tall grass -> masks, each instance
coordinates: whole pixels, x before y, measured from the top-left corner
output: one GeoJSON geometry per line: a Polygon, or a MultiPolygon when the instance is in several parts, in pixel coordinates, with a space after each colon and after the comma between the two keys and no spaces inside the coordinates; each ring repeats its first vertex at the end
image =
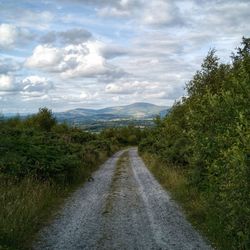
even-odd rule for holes
{"type": "Polygon", "coordinates": [[[59,184],[47,181],[41,181],[31,177],[27,177],[20,181],[16,181],[12,179],[0,176],[0,250],[30,249],[33,240],[40,228],[46,224],[53,215],[53,214],[63,202],[64,199],[78,186],[92,174],[90,173],[98,168],[98,166],[106,160],[108,156],[105,152],[100,152],[89,167],[84,169],[73,183],[59,184]]]}
{"type": "Polygon", "coordinates": [[[32,239],[35,234],[48,218],[51,213],[50,211],[54,206],[58,204],[60,200],[68,191],[64,188],[60,188],[57,185],[46,182],[41,183],[31,178],[26,178],[20,182],[15,182],[1,178],[0,191],[0,249],[29,249],[32,239]]]}
{"type": "Polygon", "coordinates": [[[223,234],[222,227],[216,223],[215,223],[213,215],[209,212],[209,205],[196,188],[188,183],[188,174],[187,170],[175,166],[167,165],[163,162],[158,159],[154,156],[148,153],[145,153],[141,155],[148,168],[163,187],[170,192],[174,200],[176,200],[180,205],[189,221],[193,224],[195,228],[202,232],[202,234],[208,238],[216,248],[221,249],[231,249],[228,242],[223,238],[223,234]]]}

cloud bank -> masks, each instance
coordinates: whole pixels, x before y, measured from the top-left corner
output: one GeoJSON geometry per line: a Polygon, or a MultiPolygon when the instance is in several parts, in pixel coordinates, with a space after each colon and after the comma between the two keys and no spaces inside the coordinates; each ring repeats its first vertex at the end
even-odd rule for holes
{"type": "Polygon", "coordinates": [[[250,37],[250,3],[246,0],[215,0],[209,1],[187,0],[183,1],[157,0],[152,1],[138,0],[61,0],[33,1],[29,4],[25,1],[18,1],[11,0],[0,6],[0,111],[7,112],[35,111],[40,106],[47,106],[55,110],[63,110],[76,107],[87,107],[98,108],[107,106],[127,104],[137,101],[147,101],[162,105],[170,105],[186,93],[184,89],[185,84],[199,68],[202,61],[209,49],[215,47],[220,58],[225,62],[230,60],[230,54],[241,41],[242,36],[250,37]]]}

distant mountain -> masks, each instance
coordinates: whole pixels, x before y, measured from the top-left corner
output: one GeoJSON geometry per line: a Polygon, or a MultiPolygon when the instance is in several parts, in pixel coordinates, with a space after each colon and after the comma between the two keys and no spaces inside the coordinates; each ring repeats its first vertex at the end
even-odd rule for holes
{"type": "Polygon", "coordinates": [[[135,119],[133,120],[140,119],[142,120],[147,119],[151,119],[158,115],[163,116],[167,114],[169,107],[164,106],[160,106],[148,103],[138,102],[129,105],[121,106],[109,107],[101,109],[91,109],[79,108],[62,112],[55,113],[56,118],[60,121],[65,121],[71,123],[82,123],[94,121],[112,121],[116,120],[135,119]]]}
{"type": "Polygon", "coordinates": [[[136,118],[143,118],[159,115],[161,111],[165,110],[168,108],[164,106],[158,106],[153,104],[140,102],[139,102],[124,106],[119,106],[106,108],[99,110],[100,113],[107,114],[122,115],[131,117],[136,118]]]}

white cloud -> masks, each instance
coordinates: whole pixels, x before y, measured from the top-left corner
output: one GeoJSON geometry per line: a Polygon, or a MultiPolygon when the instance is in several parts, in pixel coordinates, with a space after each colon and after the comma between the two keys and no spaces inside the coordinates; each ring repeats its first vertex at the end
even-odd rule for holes
{"type": "Polygon", "coordinates": [[[0,74],[0,94],[3,95],[13,95],[13,94],[21,96],[27,99],[27,98],[31,97],[34,98],[38,97],[39,98],[44,98],[49,92],[51,90],[54,88],[53,84],[51,81],[44,77],[34,76],[36,75],[26,77],[22,80],[18,80],[13,76],[4,74],[0,74]]]}
{"type": "Polygon", "coordinates": [[[0,92],[4,92],[13,91],[15,88],[16,87],[15,82],[15,78],[11,76],[3,74],[0,74],[0,92]]]}
{"type": "Polygon", "coordinates": [[[87,99],[91,96],[90,95],[88,92],[84,91],[83,90],[80,94],[80,99],[87,99]]]}
{"type": "MultiPolygon", "coordinates": [[[[176,4],[177,1],[165,0],[143,1],[145,0],[120,0],[116,1],[99,1],[95,1],[91,2],[87,1],[89,3],[97,5],[97,14],[102,17],[128,18],[134,22],[138,24],[153,26],[160,26],[177,25],[184,24],[178,7],[176,4]]],[[[186,5],[183,2],[182,5],[186,5]]]]}
{"type": "Polygon", "coordinates": [[[129,16],[130,14],[129,10],[116,8],[117,7],[105,7],[101,9],[100,9],[98,13],[101,16],[120,17],[129,16]]]}
{"type": "Polygon", "coordinates": [[[53,71],[59,65],[63,58],[63,52],[60,48],[56,48],[49,45],[38,45],[34,50],[32,56],[27,59],[26,62],[26,66],[32,68],[37,68],[51,70],[53,71]]]}
{"type": "Polygon", "coordinates": [[[122,97],[127,98],[127,101],[132,100],[134,101],[139,100],[157,100],[166,99],[174,101],[176,99],[183,95],[183,87],[179,85],[175,85],[170,83],[164,85],[160,82],[156,82],[131,80],[132,81],[124,82],[120,82],[107,84],[105,87],[105,92],[110,95],[111,95],[113,99],[118,94],[120,99],[122,97]]]}
{"type": "MultiPolygon", "coordinates": [[[[21,26],[19,27],[33,28],[31,29],[35,28],[39,30],[45,30],[49,29],[50,26],[54,19],[54,15],[52,12],[45,10],[47,11],[37,11],[25,9],[22,9],[15,17],[15,21],[21,26]]],[[[14,19],[13,16],[12,19],[14,19]]]]}
{"type": "Polygon", "coordinates": [[[9,48],[13,46],[16,42],[18,37],[18,32],[17,28],[13,25],[7,24],[1,24],[0,27],[0,48],[9,48]]]}
{"type": "Polygon", "coordinates": [[[131,91],[127,92],[129,90],[125,90],[122,86],[112,83],[108,84],[107,84],[105,88],[105,92],[108,93],[116,94],[120,94],[127,93],[125,94],[131,93],[129,92],[131,91]]]}
{"type": "Polygon", "coordinates": [[[51,81],[44,77],[41,77],[33,75],[34,76],[29,76],[23,79],[22,82],[22,89],[21,94],[24,96],[33,97],[37,97],[46,96],[49,91],[54,88],[54,87],[51,81]]]}
{"type": "Polygon", "coordinates": [[[21,68],[21,64],[18,62],[10,58],[0,58],[0,74],[6,74],[10,72],[14,72],[20,70],[21,68]]]}
{"type": "Polygon", "coordinates": [[[98,5],[105,5],[100,7],[98,10],[98,15],[105,17],[128,17],[134,15],[137,10],[142,6],[141,0],[119,0],[117,1],[106,1],[106,3],[103,2],[103,3],[98,2],[98,5]]]}
{"type": "Polygon", "coordinates": [[[30,68],[42,69],[49,72],[61,72],[61,77],[66,78],[89,77],[95,77],[99,75],[112,74],[118,74],[119,70],[114,66],[108,63],[102,55],[102,49],[104,45],[103,43],[96,41],[89,41],[76,45],[72,44],[62,48],[53,47],[52,45],[40,45],[35,48],[33,52],[32,56],[27,59],[25,65],[30,68]]]}
{"type": "Polygon", "coordinates": [[[153,82],[144,81],[130,80],[132,81],[125,82],[111,83],[106,85],[105,90],[106,93],[113,94],[118,94],[127,95],[133,93],[141,93],[146,91],[149,92],[158,88],[160,85],[159,83],[153,82]]]}
{"type": "Polygon", "coordinates": [[[32,6],[24,4],[22,0],[19,4],[15,6],[7,1],[0,9],[0,16],[6,23],[1,25],[0,38],[0,74],[5,76],[2,93],[1,108],[4,98],[6,111],[12,107],[21,107],[24,96],[33,101],[25,104],[28,110],[41,105],[51,104],[53,108],[65,109],[67,107],[87,106],[92,107],[131,103],[135,101],[146,101],[161,104],[171,103],[185,93],[183,89],[184,85],[199,68],[209,48],[216,47],[218,56],[225,62],[230,61],[230,53],[239,45],[242,36],[249,37],[250,33],[250,5],[249,0],[213,0],[209,1],[191,0],[155,0],[151,1],[139,0],[69,0],[43,1],[39,4],[32,0],[32,6]],[[40,84],[34,83],[34,79],[24,85],[22,78],[26,78],[30,75],[40,75],[44,76],[40,84]],[[43,84],[53,78],[55,89],[50,89],[49,85],[43,84]],[[29,32],[36,35],[36,39],[27,39],[29,32]],[[23,58],[27,58],[23,68],[22,64],[23,58]],[[31,29],[25,31],[24,27],[31,29]],[[16,49],[13,54],[12,48],[16,49]],[[30,44],[24,42],[30,41],[30,44]]]}
{"type": "Polygon", "coordinates": [[[88,77],[105,74],[109,71],[109,66],[103,57],[101,56],[100,49],[103,45],[97,42],[87,42],[86,44],[76,45],[71,45],[66,47],[65,50],[66,54],[64,60],[66,63],[68,67],[67,68],[62,74],[63,77],[78,77],[83,76],[88,77]],[[72,62],[72,67],[69,67],[69,63],[71,64],[72,62]]]}
{"type": "Polygon", "coordinates": [[[11,24],[2,23],[1,25],[0,23],[0,49],[10,49],[14,48],[17,44],[23,44],[29,41],[32,37],[32,35],[27,29],[21,28],[11,24]]]}
{"type": "Polygon", "coordinates": [[[142,17],[143,21],[145,24],[154,25],[173,25],[181,23],[181,19],[179,13],[178,8],[175,6],[173,1],[165,0],[155,0],[153,1],[149,1],[146,7],[142,17]]]}
{"type": "Polygon", "coordinates": [[[81,90],[80,92],[76,93],[69,94],[65,95],[66,94],[62,95],[59,99],[55,98],[59,101],[63,101],[67,103],[74,104],[80,103],[84,103],[92,101],[96,101],[99,95],[98,92],[93,92],[93,93],[89,91],[85,90],[81,90]]]}
{"type": "Polygon", "coordinates": [[[124,56],[128,54],[129,53],[129,49],[124,47],[118,46],[114,44],[108,44],[110,45],[102,46],[101,50],[101,54],[107,59],[112,59],[120,56],[124,56]]]}
{"type": "Polygon", "coordinates": [[[57,32],[55,31],[51,31],[41,37],[41,42],[45,43],[50,44],[57,42],[57,41],[63,44],[79,44],[88,40],[92,38],[92,34],[88,31],[84,29],[80,28],[74,28],[64,31],[57,32]]]}

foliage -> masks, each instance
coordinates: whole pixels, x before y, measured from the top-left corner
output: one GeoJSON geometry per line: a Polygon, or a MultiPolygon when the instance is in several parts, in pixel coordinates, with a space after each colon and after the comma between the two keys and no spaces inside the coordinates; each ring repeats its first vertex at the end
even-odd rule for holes
{"type": "Polygon", "coordinates": [[[41,108],[37,114],[22,120],[18,117],[7,120],[2,120],[0,124],[0,157],[0,173],[15,179],[21,179],[27,176],[30,176],[40,180],[50,180],[63,183],[68,182],[74,182],[76,178],[80,178],[89,172],[89,168],[98,163],[104,155],[109,156],[121,146],[135,145],[142,135],[141,129],[131,126],[120,128],[106,130],[99,134],[94,134],[83,131],[77,128],[72,128],[65,124],[58,124],[53,116],[51,111],[45,108],[41,108]]]}
{"type": "Polygon", "coordinates": [[[216,227],[222,229],[221,235],[224,240],[220,245],[228,249],[247,249],[250,245],[250,165],[250,56],[250,39],[243,38],[242,45],[232,57],[232,64],[219,63],[219,59],[215,54],[214,50],[209,51],[208,55],[204,60],[201,68],[187,85],[188,97],[175,104],[168,116],[161,120],[156,120],[156,127],[150,130],[140,146],[140,151],[154,153],[162,161],[187,169],[189,173],[189,185],[197,187],[199,191],[207,200],[209,204],[208,227],[216,232],[216,227]]]}
{"type": "Polygon", "coordinates": [[[48,108],[40,108],[38,113],[37,114],[32,116],[26,120],[27,125],[35,126],[42,130],[49,132],[56,124],[56,119],[53,117],[52,112],[53,111],[46,109],[48,108]]]}
{"type": "Polygon", "coordinates": [[[145,134],[144,130],[141,130],[141,129],[134,126],[129,125],[124,127],[118,128],[112,128],[103,130],[100,135],[101,137],[107,139],[105,140],[110,140],[121,145],[127,146],[132,145],[136,145],[141,141],[145,134]]]}
{"type": "Polygon", "coordinates": [[[51,208],[55,206],[59,201],[59,197],[66,195],[67,191],[64,187],[47,182],[39,182],[32,178],[25,178],[18,182],[0,176],[0,249],[8,250],[21,249],[29,249],[32,238],[34,235],[44,223],[51,212],[51,208]]]}
{"type": "Polygon", "coordinates": [[[37,114],[22,120],[19,116],[9,119],[0,119],[0,213],[0,249],[24,249],[29,246],[33,236],[37,232],[44,222],[51,214],[50,210],[62,199],[69,190],[90,176],[92,171],[109,156],[121,147],[136,143],[141,136],[141,132],[138,128],[132,127],[128,127],[104,131],[99,134],[95,134],[84,131],[78,128],[70,127],[65,124],[59,124],[53,116],[51,111],[46,108],[41,108],[37,114]]]}

